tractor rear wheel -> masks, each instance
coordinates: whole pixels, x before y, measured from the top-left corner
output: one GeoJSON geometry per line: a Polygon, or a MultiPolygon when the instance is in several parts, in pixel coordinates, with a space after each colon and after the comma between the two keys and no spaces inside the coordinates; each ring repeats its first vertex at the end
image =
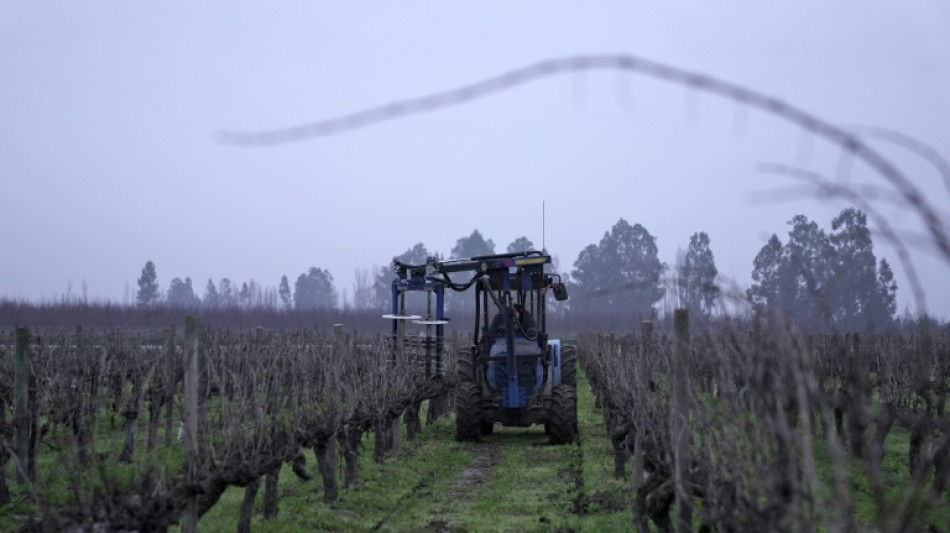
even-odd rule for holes
{"type": "Polygon", "coordinates": [[[458,376],[460,382],[475,382],[475,377],[471,353],[471,351],[467,349],[461,349],[458,353],[458,376]]]}
{"type": "Polygon", "coordinates": [[[462,441],[479,441],[482,433],[482,418],[479,404],[481,392],[478,386],[474,382],[461,379],[456,392],[456,439],[462,441]]]}
{"type": "Polygon", "coordinates": [[[551,444],[567,444],[575,442],[577,438],[577,405],[575,387],[559,385],[553,387],[549,415],[546,426],[551,444]]]}
{"type": "Polygon", "coordinates": [[[562,348],[561,357],[562,362],[561,369],[561,384],[572,387],[576,387],[577,359],[576,347],[572,346],[566,346],[562,348]]]}

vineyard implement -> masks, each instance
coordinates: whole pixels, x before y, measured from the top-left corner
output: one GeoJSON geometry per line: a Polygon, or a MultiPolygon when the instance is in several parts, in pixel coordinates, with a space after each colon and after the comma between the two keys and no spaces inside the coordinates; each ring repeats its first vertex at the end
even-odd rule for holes
{"type": "Polygon", "coordinates": [[[552,258],[536,250],[442,261],[430,257],[423,266],[394,261],[396,276],[392,284],[392,310],[384,318],[391,319],[393,337],[400,340],[399,345],[423,349],[426,377],[444,378],[445,328],[445,290],[464,291],[474,288],[474,330],[471,346],[458,352],[458,386],[456,392],[456,437],[460,440],[477,440],[493,431],[496,422],[506,426],[526,426],[542,424],[552,443],[570,443],[577,437],[575,348],[548,336],[546,298],[550,291],[558,302],[567,299],[567,291],[559,275],[544,271],[552,258]],[[421,290],[427,295],[425,315],[406,313],[407,294],[421,290]],[[407,322],[425,325],[425,336],[407,337],[405,327],[407,322]],[[519,319],[518,309],[531,320],[519,319]]]}

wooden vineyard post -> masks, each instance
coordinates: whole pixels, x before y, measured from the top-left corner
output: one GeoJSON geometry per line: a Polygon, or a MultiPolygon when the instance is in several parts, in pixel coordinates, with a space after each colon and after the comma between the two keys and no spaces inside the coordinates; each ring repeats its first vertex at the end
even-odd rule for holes
{"type": "Polygon", "coordinates": [[[677,507],[676,532],[683,533],[692,531],[692,504],[690,495],[686,486],[690,461],[690,448],[691,432],[689,410],[689,373],[688,369],[689,347],[688,309],[675,309],[674,314],[674,324],[675,340],[673,358],[673,424],[674,470],[675,496],[677,507]]]}
{"type": "Polygon", "coordinates": [[[850,396],[849,417],[850,449],[854,457],[864,458],[864,433],[867,428],[866,406],[870,400],[868,377],[868,368],[861,352],[860,333],[854,332],[850,334],[850,356],[851,360],[849,382],[850,396]]]}
{"type": "MultiPolygon", "coordinates": [[[[639,495],[645,484],[646,480],[644,469],[643,451],[644,439],[642,424],[634,424],[632,463],[631,467],[633,492],[637,497],[637,503],[634,507],[634,520],[636,528],[639,533],[649,533],[648,519],[645,510],[645,506],[641,505],[645,500],[645,495],[642,499],[639,495]]],[[[641,356],[645,359],[653,357],[651,353],[653,345],[652,338],[653,324],[651,320],[641,320],[641,356]]]]}
{"type": "MultiPolygon", "coordinates": [[[[185,458],[186,478],[188,487],[195,487],[198,480],[198,367],[197,340],[197,322],[195,317],[187,316],[185,324],[185,363],[184,386],[185,458]]],[[[183,522],[183,533],[193,533],[197,532],[199,504],[197,490],[189,497],[183,522]]]]}
{"type": "Polygon", "coordinates": [[[645,355],[649,350],[652,345],[652,337],[653,325],[652,320],[641,320],[641,338],[642,350],[645,355]]]}
{"type": "Polygon", "coordinates": [[[167,401],[165,412],[165,446],[171,446],[172,440],[173,416],[174,401],[176,382],[176,372],[175,357],[176,345],[175,341],[177,326],[173,324],[170,326],[166,346],[165,359],[166,357],[165,380],[165,393],[167,401]]]}
{"type": "Polygon", "coordinates": [[[29,391],[30,369],[29,338],[29,330],[25,327],[17,327],[15,331],[15,352],[14,405],[14,423],[16,432],[17,478],[22,483],[29,481],[28,469],[29,455],[30,431],[29,391]]]}

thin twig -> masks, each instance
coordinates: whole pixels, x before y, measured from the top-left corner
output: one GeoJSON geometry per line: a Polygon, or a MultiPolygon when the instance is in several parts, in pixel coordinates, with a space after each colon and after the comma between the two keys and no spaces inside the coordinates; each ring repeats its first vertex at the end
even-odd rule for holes
{"type": "Polygon", "coordinates": [[[950,162],[931,146],[916,138],[898,131],[879,127],[857,126],[850,129],[860,135],[888,142],[901,147],[921,157],[934,166],[940,175],[949,194],[950,192],[950,162]]]}
{"type": "Polygon", "coordinates": [[[944,259],[950,263],[950,242],[943,223],[917,188],[894,164],[856,136],[804,110],[771,96],[713,77],[630,55],[585,55],[545,60],[464,86],[415,98],[401,100],[338,117],[292,127],[258,132],[221,131],[218,136],[220,142],[240,146],[273,146],[341,133],[408,116],[459,105],[544,78],[560,74],[601,70],[629,71],[714,94],[785,119],[840,147],[875,170],[896,188],[910,206],[914,206],[944,259]]]}

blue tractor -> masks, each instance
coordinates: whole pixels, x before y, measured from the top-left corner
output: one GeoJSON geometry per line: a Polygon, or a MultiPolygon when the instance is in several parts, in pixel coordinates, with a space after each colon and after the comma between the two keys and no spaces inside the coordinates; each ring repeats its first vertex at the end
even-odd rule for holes
{"type": "Polygon", "coordinates": [[[423,359],[427,376],[444,377],[444,326],[449,322],[444,313],[445,289],[464,291],[474,287],[475,301],[474,331],[470,348],[458,351],[458,385],[456,391],[456,436],[458,440],[475,441],[492,432],[496,422],[508,426],[528,426],[541,423],[553,444],[572,443],[577,439],[576,381],[576,351],[559,340],[548,338],[546,296],[550,291],[558,301],[567,299],[567,291],[559,276],[545,271],[545,265],[551,264],[551,257],[536,250],[442,261],[430,258],[425,265],[410,265],[396,261],[394,265],[397,276],[392,285],[392,313],[384,316],[393,320],[393,338],[404,338],[404,321],[409,321],[426,325],[426,335],[414,343],[426,346],[423,359]],[[406,313],[406,295],[412,291],[424,291],[428,294],[426,316],[406,313]],[[436,301],[433,309],[432,294],[436,301]]]}

